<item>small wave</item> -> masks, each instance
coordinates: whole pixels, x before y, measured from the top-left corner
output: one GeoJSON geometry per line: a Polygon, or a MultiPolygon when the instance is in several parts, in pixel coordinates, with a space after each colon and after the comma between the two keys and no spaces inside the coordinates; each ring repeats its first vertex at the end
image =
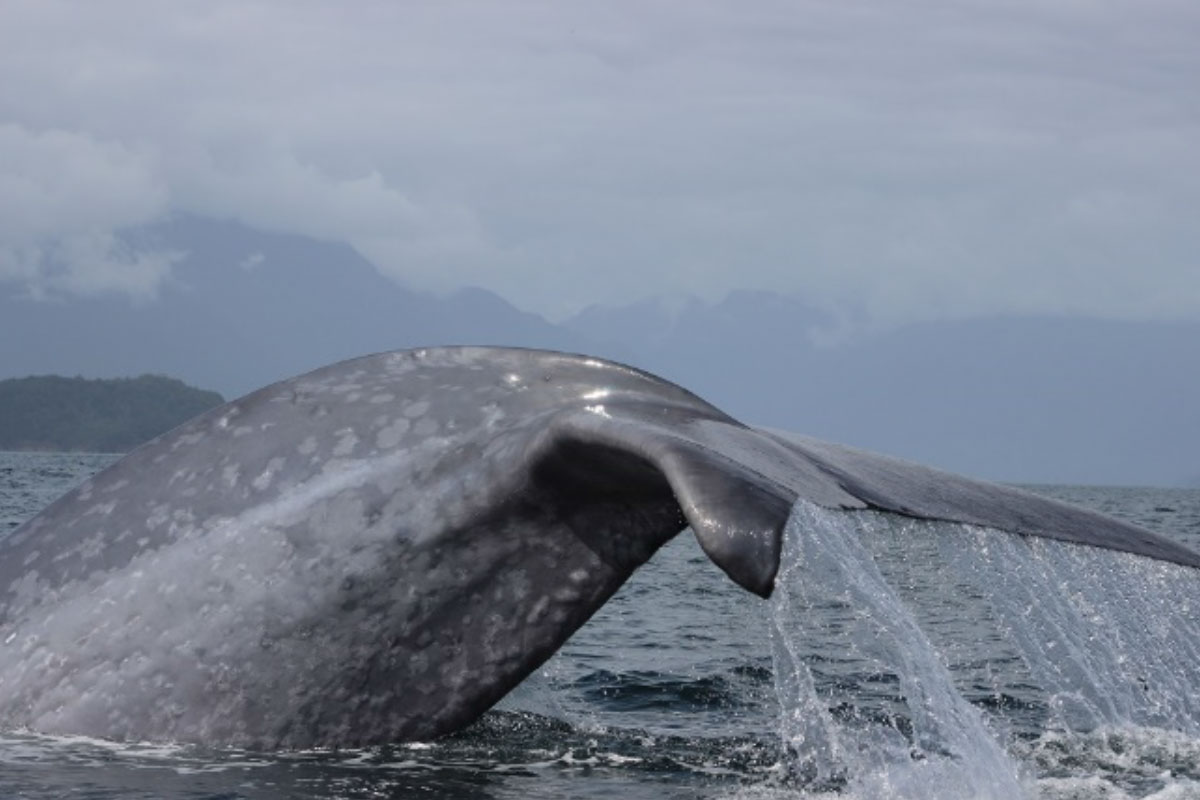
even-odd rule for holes
{"type": "Polygon", "coordinates": [[[692,711],[743,706],[745,697],[739,687],[733,684],[724,675],[710,675],[698,677],[687,677],[655,672],[639,671],[618,673],[606,670],[596,670],[578,678],[567,688],[579,692],[587,699],[614,711],[669,709],[676,711],[692,711]]]}
{"type": "Polygon", "coordinates": [[[1200,740],[1181,732],[1138,726],[1105,726],[1087,733],[1052,731],[1032,740],[1013,743],[1014,754],[1035,768],[1045,786],[1044,796],[1056,798],[1084,797],[1075,793],[1078,786],[1101,787],[1087,797],[1200,797],[1200,740]]]}
{"type": "Polygon", "coordinates": [[[474,764],[488,763],[490,768],[521,766],[535,768],[590,766],[630,769],[668,774],[689,773],[747,778],[763,775],[779,761],[780,753],[776,737],[703,737],[662,735],[635,728],[623,728],[600,725],[578,725],[526,712],[491,711],[463,732],[434,743],[433,758],[469,756],[474,764]]]}

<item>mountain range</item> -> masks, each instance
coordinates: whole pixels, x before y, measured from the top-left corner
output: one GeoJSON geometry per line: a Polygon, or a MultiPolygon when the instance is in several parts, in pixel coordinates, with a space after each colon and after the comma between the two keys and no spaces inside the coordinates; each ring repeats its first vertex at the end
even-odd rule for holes
{"type": "Polygon", "coordinates": [[[13,283],[0,283],[0,378],[52,373],[102,378],[161,372],[230,397],[324,364],[369,352],[424,345],[460,343],[539,347],[589,353],[634,364],[682,384],[739,418],[884,452],[984,478],[1021,481],[1200,486],[1200,322],[1148,322],[1046,317],[1001,317],[925,322],[855,335],[827,336],[836,321],[804,299],[768,292],[734,291],[718,302],[656,298],[620,307],[594,306],[559,324],[516,308],[492,292],[471,287],[444,297],[416,290],[384,277],[346,244],[251,229],[230,221],[182,217],[136,233],[183,254],[154,301],[137,303],[118,296],[34,300],[13,283]]]}

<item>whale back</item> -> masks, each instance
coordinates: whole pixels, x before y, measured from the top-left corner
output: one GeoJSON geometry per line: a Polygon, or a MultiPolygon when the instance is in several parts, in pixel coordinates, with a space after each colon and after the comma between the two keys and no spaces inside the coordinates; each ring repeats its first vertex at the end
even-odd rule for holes
{"type": "Polygon", "coordinates": [[[582,356],[526,350],[467,347],[385,353],[347,361],[271,386],[211,411],[135,451],[69,493],[0,542],[0,724],[58,733],[270,747],[357,744],[432,738],[469,724],[543,662],[665,542],[689,525],[712,561],[748,591],[769,596],[778,570],[782,531],[797,499],[844,510],[873,508],[916,517],[961,521],[1200,566],[1197,555],[1143,529],[1032,495],[821,442],[748,428],[680,387],[629,367],[582,356]]]}
{"type": "MultiPolygon", "coordinates": [[[[688,524],[675,492],[693,482],[719,478],[719,469],[693,477],[680,472],[706,455],[679,451],[675,431],[699,419],[735,425],[734,421],[688,392],[636,370],[595,359],[525,350],[446,348],[370,355],[276,384],[209,412],[133,452],[61,498],[0,542],[0,725],[107,737],[293,747],[431,738],[469,723],[550,656],[656,549],[688,524]]],[[[753,580],[766,592],[778,553],[753,580]]],[[[772,507],[771,526],[786,518],[788,501],[772,507]]],[[[759,537],[769,549],[778,541],[772,527],[759,537]]]]}

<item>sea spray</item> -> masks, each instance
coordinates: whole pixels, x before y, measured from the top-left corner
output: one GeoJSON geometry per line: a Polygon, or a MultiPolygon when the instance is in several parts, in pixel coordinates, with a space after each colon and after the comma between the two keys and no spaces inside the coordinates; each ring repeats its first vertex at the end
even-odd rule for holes
{"type": "Polygon", "coordinates": [[[958,535],[941,537],[938,544],[944,559],[962,579],[973,584],[991,606],[1005,636],[1018,650],[1044,695],[1051,714],[1045,725],[1051,730],[1088,732],[1103,726],[1141,726],[1200,736],[1200,574],[1196,570],[1126,554],[1044,540],[1025,539],[991,531],[958,526],[958,535]]]}
{"type": "Polygon", "coordinates": [[[878,526],[902,524],[876,514],[832,512],[798,502],[788,523],[783,557],[772,604],[772,639],[784,747],[792,754],[794,777],[812,788],[843,788],[858,798],[992,798],[1006,800],[1026,795],[1016,764],[1006,754],[978,711],[965,699],[913,614],[885,579],[862,540],[878,526]]]}
{"type": "Polygon", "coordinates": [[[1200,784],[1191,754],[1200,735],[1200,576],[1193,570],[1125,554],[956,524],[900,519],[870,512],[843,514],[799,504],[790,523],[772,614],[776,685],[782,711],[782,737],[792,778],[810,791],[828,789],[856,798],[953,797],[1128,797],[1189,796],[1200,784]],[[1086,764],[1087,779],[1072,777],[1086,764]]]}

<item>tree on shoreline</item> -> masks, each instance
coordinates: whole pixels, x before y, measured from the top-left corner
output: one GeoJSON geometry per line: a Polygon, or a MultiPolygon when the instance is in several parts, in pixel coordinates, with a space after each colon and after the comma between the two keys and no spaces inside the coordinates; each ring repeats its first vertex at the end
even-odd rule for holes
{"type": "Polygon", "coordinates": [[[224,402],[219,393],[193,388],[178,380],[159,375],[144,375],[135,378],[93,379],[49,375],[0,380],[0,450],[24,450],[122,452],[129,450],[205,411],[224,402]]]}

